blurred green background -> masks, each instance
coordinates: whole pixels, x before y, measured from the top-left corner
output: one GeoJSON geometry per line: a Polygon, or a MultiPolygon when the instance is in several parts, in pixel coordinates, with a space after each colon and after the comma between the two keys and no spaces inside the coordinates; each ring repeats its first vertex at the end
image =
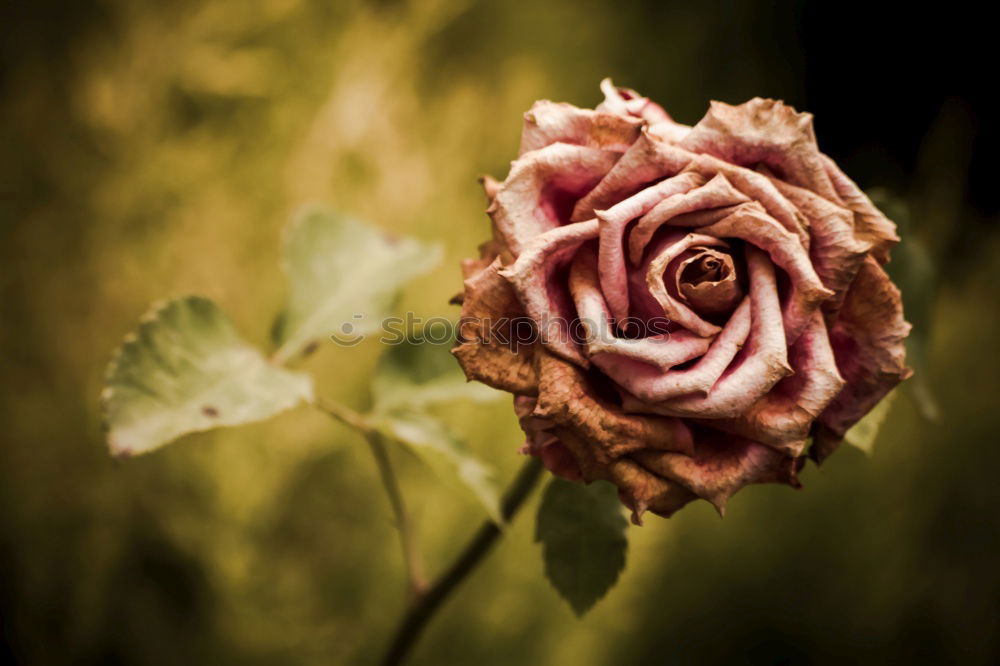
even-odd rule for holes
{"type": "MultiPolygon", "coordinates": [[[[979,66],[991,62],[985,22],[960,7],[901,13],[860,3],[708,2],[689,5],[578,0],[518,2],[241,0],[232,2],[93,0],[3,2],[0,129],[0,652],[22,664],[359,664],[376,659],[404,604],[403,574],[389,509],[361,439],[305,408],[254,426],[194,437],[145,458],[115,464],[105,453],[96,403],[109,353],[152,300],[189,291],[214,297],[248,338],[262,344],[285,293],[277,240],[292,211],[305,201],[324,201],[390,230],[445,242],[447,261],[409,286],[401,306],[426,315],[458,316],[446,302],[461,286],[457,265],[488,233],[477,175],[503,176],[517,148],[521,114],[538,97],[594,105],[604,75],[658,99],[681,122],[696,123],[712,98],[737,103],[755,95],[778,97],[815,114],[820,145],[866,188],[885,187],[910,206],[906,237],[922,243],[935,268],[934,282],[907,293],[909,313],[927,350],[920,374],[941,412],[935,422],[920,416],[921,395],[910,388],[897,400],[871,458],[848,448],[803,475],[805,490],[754,486],[735,498],[724,521],[704,502],[630,532],[629,564],[617,589],[580,621],[544,580],[530,504],[494,554],[447,605],[415,652],[413,664],[616,664],[996,663],[1000,656],[1000,456],[997,399],[1000,247],[996,233],[996,130],[979,66]]],[[[434,574],[482,520],[481,510],[408,457],[397,458],[434,574]]],[[[445,416],[507,480],[519,464],[519,431],[506,400],[489,405],[457,405],[445,416]]],[[[351,350],[326,347],[309,362],[324,394],[363,409],[377,347],[369,342],[351,350]]]]}

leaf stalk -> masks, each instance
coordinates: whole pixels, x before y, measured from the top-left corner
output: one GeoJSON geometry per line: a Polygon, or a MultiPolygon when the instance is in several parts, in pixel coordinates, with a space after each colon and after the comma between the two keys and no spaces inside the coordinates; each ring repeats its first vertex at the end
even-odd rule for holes
{"type": "Polygon", "coordinates": [[[419,600],[427,591],[427,583],[416,530],[410,518],[393,465],[383,438],[366,420],[364,416],[339,403],[320,398],[315,403],[316,407],[336,420],[358,431],[365,437],[377,466],[382,483],[393,512],[400,537],[400,543],[407,574],[407,582],[410,599],[414,601],[419,600]]]}
{"type": "MultiPolygon", "coordinates": [[[[425,593],[413,601],[396,630],[392,642],[381,663],[385,666],[397,666],[403,662],[416,643],[428,623],[462,581],[482,562],[504,530],[502,526],[488,519],[482,525],[451,565],[430,587],[425,593]]],[[[517,475],[505,492],[501,504],[501,515],[505,526],[512,520],[538,483],[544,469],[539,459],[531,456],[522,466],[517,475]]]]}

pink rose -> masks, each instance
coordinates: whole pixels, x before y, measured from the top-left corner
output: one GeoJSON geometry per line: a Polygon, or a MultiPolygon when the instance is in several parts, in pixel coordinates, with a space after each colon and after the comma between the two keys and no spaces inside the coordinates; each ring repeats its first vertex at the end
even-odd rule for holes
{"type": "Polygon", "coordinates": [[[674,122],[658,104],[604,80],[605,101],[594,110],[540,100],[526,113],[519,156],[503,183],[484,179],[494,237],[481,247],[481,259],[464,261],[465,286],[458,346],[453,350],[468,377],[514,394],[515,409],[527,435],[526,452],[540,457],[551,471],[568,479],[612,481],[637,522],[646,509],[666,517],[694,498],[703,497],[722,511],[730,496],[748,483],[775,482],[795,485],[806,454],[820,462],[838,446],[846,431],[908,375],[903,342],[911,327],[904,321],[899,292],[882,269],[897,238],[894,226],[816,144],[811,117],[777,101],[757,98],[736,107],[716,102],[693,128],[674,122]]]}

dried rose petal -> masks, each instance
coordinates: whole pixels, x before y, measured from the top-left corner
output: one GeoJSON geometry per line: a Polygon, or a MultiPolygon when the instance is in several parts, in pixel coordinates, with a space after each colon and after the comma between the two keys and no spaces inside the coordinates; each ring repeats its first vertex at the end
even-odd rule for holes
{"type": "Polygon", "coordinates": [[[821,461],[839,444],[847,430],[908,375],[903,344],[910,328],[903,318],[899,293],[882,268],[897,237],[894,226],[817,146],[810,116],[777,101],[757,98],[738,106],[713,102],[707,115],[693,127],[678,124],[656,103],[606,80],[600,85],[606,99],[594,111],[543,100],[526,113],[520,153],[504,183],[484,178],[494,237],[480,248],[480,258],[464,261],[465,286],[459,343],[454,350],[468,377],[515,394],[515,409],[527,439],[523,452],[540,457],[551,472],[575,481],[612,481],[637,522],[646,510],[666,517],[699,496],[723,510],[729,498],[746,484],[770,482],[798,486],[797,474],[807,454],[821,461]]]}

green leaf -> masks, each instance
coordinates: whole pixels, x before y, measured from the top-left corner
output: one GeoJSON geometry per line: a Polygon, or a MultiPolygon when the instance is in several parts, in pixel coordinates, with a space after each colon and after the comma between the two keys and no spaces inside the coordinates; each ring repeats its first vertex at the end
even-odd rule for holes
{"type": "Polygon", "coordinates": [[[482,402],[493,400],[506,395],[477,382],[469,382],[450,352],[451,340],[446,343],[432,342],[420,337],[412,337],[397,344],[389,345],[380,358],[371,384],[376,411],[389,411],[400,407],[417,408],[460,399],[465,399],[482,402]]]}
{"type": "Polygon", "coordinates": [[[442,253],[440,245],[429,245],[411,238],[392,237],[374,228],[349,219],[323,208],[309,207],[299,214],[290,226],[285,237],[284,261],[290,284],[289,304],[275,332],[280,346],[274,358],[282,362],[304,353],[324,339],[332,338],[347,346],[352,346],[366,336],[379,331],[402,285],[412,278],[433,268],[440,260],[442,253]]]}
{"type": "MultiPolygon", "coordinates": [[[[492,400],[505,394],[479,384],[468,382],[450,352],[450,344],[432,342],[420,337],[413,337],[387,347],[376,367],[371,384],[374,406],[369,420],[391,439],[407,447],[430,466],[443,481],[451,483],[456,481],[482,505],[493,520],[500,523],[499,496],[494,480],[493,469],[468,452],[463,441],[426,410],[430,405],[462,399],[481,401],[492,400]]],[[[441,339],[428,335],[431,340],[441,339]]]]}
{"type": "Polygon", "coordinates": [[[878,434],[890,411],[897,394],[895,389],[888,394],[866,415],[851,428],[845,435],[845,441],[871,455],[878,434]]]}
{"type": "Polygon", "coordinates": [[[542,543],[546,575],[559,594],[570,604],[578,616],[582,616],[616,583],[625,564],[627,545],[626,529],[628,524],[615,488],[611,483],[599,481],[584,485],[554,477],[545,490],[537,516],[535,540],[542,543]]]}
{"type": "Polygon", "coordinates": [[[262,420],[312,398],[312,382],[308,376],[288,371],[270,364],[257,349],[243,340],[227,317],[211,300],[190,295],[155,306],[141,321],[136,331],[128,335],[110,362],[102,395],[102,400],[109,447],[114,455],[125,456],[149,452],[185,434],[225,426],[233,426],[262,420]]]}
{"type": "Polygon", "coordinates": [[[404,445],[432,468],[439,477],[447,483],[455,483],[468,492],[484,507],[491,519],[502,525],[499,495],[495,482],[493,469],[468,452],[463,442],[439,421],[430,415],[415,411],[399,410],[394,412],[377,414],[368,420],[376,428],[391,440],[404,445]]]}

